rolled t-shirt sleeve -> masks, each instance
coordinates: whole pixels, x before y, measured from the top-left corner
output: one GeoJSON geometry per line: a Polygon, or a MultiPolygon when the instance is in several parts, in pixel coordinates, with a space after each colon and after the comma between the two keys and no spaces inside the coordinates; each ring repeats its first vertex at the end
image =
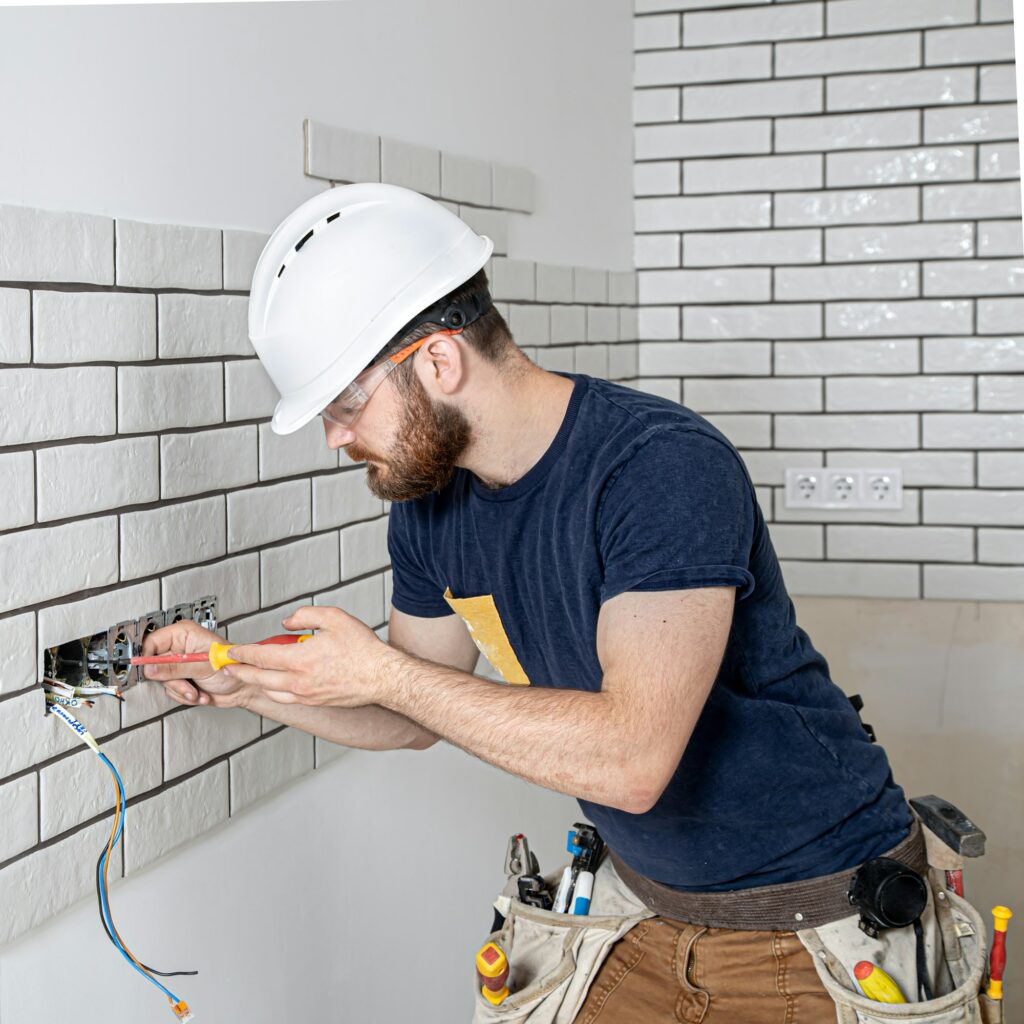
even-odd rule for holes
{"type": "Polygon", "coordinates": [[[750,594],[755,586],[749,563],[756,522],[756,498],[749,477],[736,452],[725,442],[702,431],[658,426],[638,440],[606,482],[597,521],[603,569],[601,603],[623,592],[698,588],[710,586],[736,586],[739,600],[750,594]]]}
{"type": "Polygon", "coordinates": [[[410,615],[425,617],[438,617],[454,614],[437,583],[430,576],[424,563],[419,541],[414,528],[413,513],[409,503],[393,503],[389,515],[387,540],[392,569],[392,590],[391,603],[396,609],[410,615]]]}

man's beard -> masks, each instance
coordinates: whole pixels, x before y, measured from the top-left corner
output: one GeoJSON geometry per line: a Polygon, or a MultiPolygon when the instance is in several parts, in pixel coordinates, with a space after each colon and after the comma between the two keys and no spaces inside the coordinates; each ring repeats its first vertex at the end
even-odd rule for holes
{"type": "Polygon", "coordinates": [[[354,461],[374,460],[367,465],[367,485],[372,493],[383,500],[400,502],[417,498],[429,493],[442,490],[453,476],[457,461],[469,444],[472,434],[471,425],[461,410],[448,404],[432,400],[415,374],[411,374],[409,385],[400,389],[405,401],[396,441],[385,457],[377,459],[375,454],[352,444],[345,448],[346,454],[354,461]]]}

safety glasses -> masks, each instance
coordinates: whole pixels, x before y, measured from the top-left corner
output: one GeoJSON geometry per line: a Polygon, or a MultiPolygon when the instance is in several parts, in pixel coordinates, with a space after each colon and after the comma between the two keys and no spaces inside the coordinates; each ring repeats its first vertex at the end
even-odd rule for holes
{"type": "Polygon", "coordinates": [[[415,352],[432,336],[439,333],[452,335],[462,332],[455,330],[441,330],[417,340],[393,355],[368,368],[334,398],[322,411],[320,415],[324,419],[344,427],[349,427],[354,423],[374,392],[380,387],[392,371],[415,352]]]}

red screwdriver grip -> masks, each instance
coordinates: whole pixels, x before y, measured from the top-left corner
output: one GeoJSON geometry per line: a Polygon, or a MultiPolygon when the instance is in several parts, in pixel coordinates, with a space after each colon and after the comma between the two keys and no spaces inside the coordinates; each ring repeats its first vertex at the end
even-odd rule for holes
{"type": "Polygon", "coordinates": [[[306,638],[307,634],[279,634],[257,642],[260,644],[286,644],[295,643],[306,638]]]}

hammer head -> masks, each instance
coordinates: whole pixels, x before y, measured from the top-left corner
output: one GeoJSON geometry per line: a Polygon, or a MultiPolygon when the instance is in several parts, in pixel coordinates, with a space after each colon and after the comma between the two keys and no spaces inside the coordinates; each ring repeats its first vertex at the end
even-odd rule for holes
{"type": "Polygon", "coordinates": [[[938,796],[930,795],[911,799],[910,804],[927,827],[947,844],[956,853],[965,857],[978,857],[984,853],[986,835],[977,825],[955,806],[938,796]]]}

